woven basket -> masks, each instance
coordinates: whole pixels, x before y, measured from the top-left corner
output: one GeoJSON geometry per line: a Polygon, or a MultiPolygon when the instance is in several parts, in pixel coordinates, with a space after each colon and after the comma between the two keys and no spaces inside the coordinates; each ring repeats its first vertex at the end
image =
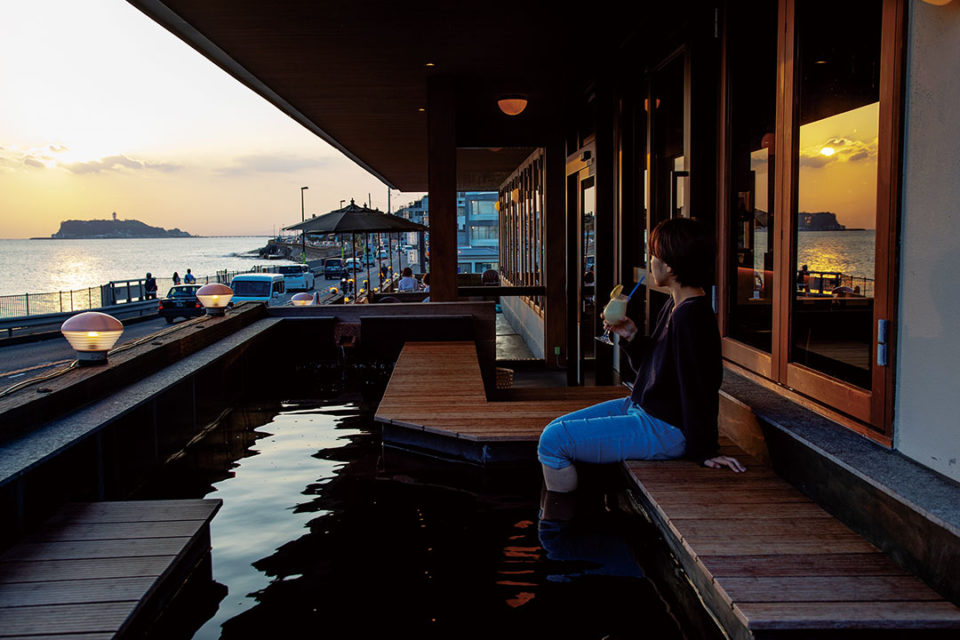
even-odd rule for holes
{"type": "Polygon", "coordinates": [[[512,369],[497,367],[496,370],[496,387],[499,389],[504,389],[511,388],[513,385],[514,372],[512,369]]]}

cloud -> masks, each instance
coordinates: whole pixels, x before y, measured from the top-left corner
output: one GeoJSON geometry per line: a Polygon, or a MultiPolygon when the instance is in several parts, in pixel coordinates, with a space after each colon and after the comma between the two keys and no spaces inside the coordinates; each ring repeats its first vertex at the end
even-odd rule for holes
{"type": "Polygon", "coordinates": [[[75,174],[85,174],[127,170],[152,170],[164,172],[170,172],[180,170],[180,166],[169,163],[154,163],[142,161],[124,155],[118,154],[91,161],[71,163],[61,163],[60,166],[75,174]]]}
{"type": "Polygon", "coordinates": [[[30,149],[26,150],[22,150],[15,147],[0,147],[0,168],[10,171],[19,170],[30,170],[39,168],[41,169],[46,168],[47,164],[45,160],[49,159],[37,150],[30,149]]]}
{"type": "Polygon", "coordinates": [[[54,153],[61,153],[70,150],[64,145],[55,144],[51,144],[46,148],[50,151],[54,153]]]}
{"type": "Polygon", "coordinates": [[[288,173],[308,169],[327,169],[334,161],[328,157],[307,157],[283,154],[253,154],[233,159],[233,166],[218,169],[217,173],[227,176],[233,176],[257,173],[288,173]]]}
{"type": "Polygon", "coordinates": [[[841,137],[828,138],[822,143],[806,147],[800,151],[800,163],[802,167],[819,168],[835,162],[857,162],[876,158],[878,142],[876,138],[867,142],[841,137]],[[823,153],[823,149],[830,149],[834,152],[830,156],[823,153]]]}

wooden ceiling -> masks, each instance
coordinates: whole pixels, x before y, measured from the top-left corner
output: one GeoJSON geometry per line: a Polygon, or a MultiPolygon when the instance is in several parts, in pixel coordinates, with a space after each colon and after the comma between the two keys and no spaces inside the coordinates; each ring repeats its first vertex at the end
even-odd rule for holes
{"type": "Polygon", "coordinates": [[[644,4],[600,2],[564,10],[554,3],[494,0],[482,3],[445,0],[357,0],[319,2],[314,0],[129,0],[132,4],[388,184],[403,191],[427,191],[427,85],[433,75],[453,79],[456,87],[457,137],[459,150],[459,189],[494,189],[534,147],[545,144],[548,135],[563,135],[555,128],[571,95],[582,95],[598,66],[630,30],[621,9],[644,4]],[[529,99],[528,110],[513,119],[500,113],[495,102],[501,96],[520,93],[529,99]],[[471,149],[498,147],[498,152],[471,149]],[[595,25],[605,25],[601,38],[595,25]]]}

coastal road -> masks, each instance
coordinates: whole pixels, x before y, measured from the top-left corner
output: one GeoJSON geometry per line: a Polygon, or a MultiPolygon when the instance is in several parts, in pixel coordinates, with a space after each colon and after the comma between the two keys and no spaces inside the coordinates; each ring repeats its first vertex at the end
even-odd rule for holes
{"type": "MultiPolygon", "coordinates": [[[[56,337],[18,344],[4,344],[0,340],[0,392],[13,385],[69,365],[75,358],[75,353],[64,338],[57,333],[56,337]]],[[[117,346],[140,339],[160,331],[164,331],[184,323],[182,319],[169,326],[163,318],[158,316],[126,325],[117,346]]],[[[330,286],[339,286],[339,279],[326,280],[321,274],[316,281],[315,288],[325,293],[330,286]]],[[[279,304],[285,304],[294,292],[288,292],[279,304]]]]}

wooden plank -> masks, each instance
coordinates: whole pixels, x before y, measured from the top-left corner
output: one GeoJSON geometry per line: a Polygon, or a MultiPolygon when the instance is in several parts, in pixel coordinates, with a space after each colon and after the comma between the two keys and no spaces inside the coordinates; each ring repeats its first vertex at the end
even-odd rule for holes
{"type": "Polygon", "coordinates": [[[798,537],[774,536],[759,536],[743,538],[684,536],[682,542],[698,555],[766,555],[808,553],[839,554],[852,553],[869,553],[877,549],[856,534],[842,536],[798,537]]]}
{"type": "Polygon", "coordinates": [[[765,503],[763,509],[758,509],[755,504],[747,503],[735,503],[719,502],[715,500],[694,500],[686,502],[674,502],[668,510],[672,520],[711,518],[747,518],[752,520],[788,518],[792,517],[813,518],[833,518],[830,514],[817,505],[811,502],[781,502],[765,503]]]}
{"type": "Polygon", "coordinates": [[[679,519],[671,518],[671,523],[683,532],[685,536],[742,537],[784,535],[857,535],[846,526],[833,518],[819,518],[814,520],[793,518],[763,518],[753,519],[746,517],[739,519],[679,519]]]}
{"type": "Polygon", "coordinates": [[[886,629],[915,630],[926,629],[960,629],[960,609],[947,601],[936,602],[914,602],[893,604],[889,602],[837,602],[769,603],[765,602],[736,604],[733,610],[752,631],[793,630],[860,629],[882,630],[886,629]]]}
{"type": "Polygon", "coordinates": [[[46,634],[116,632],[130,614],[131,606],[125,602],[108,602],[106,603],[62,605],[49,605],[0,609],[0,637],[46,634]]]}
{"type": "Polygon", "coordinates": [[[733,600],[740,604],[748,602],[879,602],[934,601],[943,600],[940,596],[921,581],[912,576],[793,576],[789,577],[727,577],[722,582],[723,588],[733,600]]]}
{"type": "MultiPolygon", "coordinates": [[[[776,503],[803,503],[809,500],[798,492],[787,487],[773,488],[752,491],[747,489],[739,490],[728,490],[723,493],[723,499],[732,504],[747,504],[756,505],[776,503]]],[[[709,489],[679,488],[674,487],[669,490],[658,490],[656,501],[665,507],[671,508],[675,505],[690,503],[708,503],[711,499],[719,501],[719,497],[716,493],[711,497],[709,489]]]]}
{"type": "Polygon", "coordinates": [[[4,563],[0,569],[0,584],[5,583],[43,581],[56,579],[71,580],[147,576],[159,576],[174,559],[173,555],[63,560],[45,561],[17,561],[4,563]]]}
{"type": "Polygon", "coordinates": [[[40,605],[70,604],[129,601],[131,610],[157,579],[153,576],[144,577],[127,577],[103,579],[71,580],[0,584],[0,608],[29,607],[40,605]]]}
{"type": "Polygon", "coordinates": [[[127,522],[101,522],[89,524],[73,522],[52,526],[31,538],[38,542],[150,538],[177,537],[191,537],[205,524],[203,520],[175,520],[173,521],[127,522]]]}
{"type": "Polygon", "coordinates": [[[26,561],[129,557],[167,555],[177,555],[184,546],[189,542],[190,538],[151,538],[145,539],[96,541],[79,541],[44,543],[21,543],[14,546],[1,557],[5,560],[26,561]]]}
{"type": "Polygon", "coordinates": [[[828,554],[783,554],[774,556],[768,555],[715,556],[701,555],[698,560],[718,579],[729,577],[822,576],[831,576],[908,575],[908,572],[880,552],[872,553],[828,554]]]}
{"type": "Polygon", "coordinates": [[[134,501],[100,502],[66,505],[48,521],[52,523],[60,523],[75,520],[81,520],[86,523],[129,522],[143,522],[177,520],[206,520],[217,510],[217,500],[188,500],[181,504],[177,501],[160,500],[162,501],[134,501]]]}

